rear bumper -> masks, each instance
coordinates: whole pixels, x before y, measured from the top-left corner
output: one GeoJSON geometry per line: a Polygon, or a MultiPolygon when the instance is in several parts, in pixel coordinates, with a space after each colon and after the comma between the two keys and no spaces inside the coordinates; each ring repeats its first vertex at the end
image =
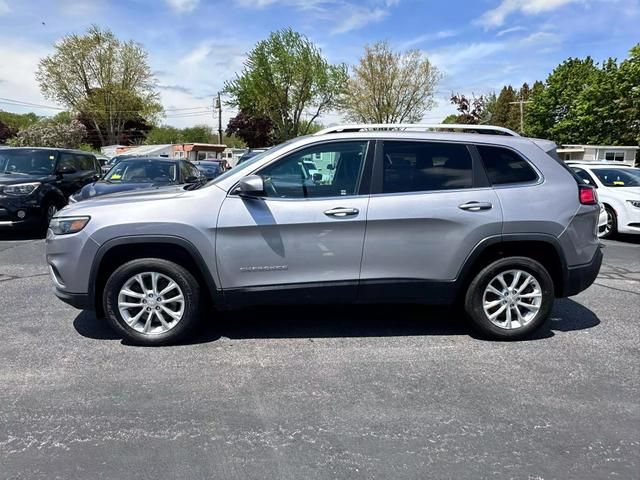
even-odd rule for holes
{"type": "Polygon", "coordinates": [[[65,292],[54,286],[54,292],[57,297],[64,302],[78,309],[83,310],[93,310],[93,305],[92,305],[88,294],[83,294],[71,293],[65,292]]]}
{"type": "Polygon", "coordinates": [[[597,277],[601,267],[603,256],[601,246],[596,251],[591,261],[585,264],[568,268],[568,273],[563,291],[563,297],[573,296],[585,290],[590,286],[591,286],[597,277]]]}

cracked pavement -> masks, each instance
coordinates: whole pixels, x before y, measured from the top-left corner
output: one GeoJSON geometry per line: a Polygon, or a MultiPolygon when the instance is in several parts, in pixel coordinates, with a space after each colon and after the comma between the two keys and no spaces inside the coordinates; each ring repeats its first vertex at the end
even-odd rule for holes
{"type": "Polygon", "coordinates": [[[2,314],[0,361],[0,479],[217,478],[236,479],[395,478],[509,478],[574,479],[637,478],[640,467],[640,327],[640,240],[606,241],[605,262],[596,284],[581,295],[556,302],[549,328],[530,340],[512,343],[489,342],[475,337],[452,309],[390,306],[267,308],[208,315],[208,320],[189,344],[158,349],[126,346],[90,313],[76,311],[54,298],[43,257],[42,239],[0,241],[0,308],[2,314]]]}

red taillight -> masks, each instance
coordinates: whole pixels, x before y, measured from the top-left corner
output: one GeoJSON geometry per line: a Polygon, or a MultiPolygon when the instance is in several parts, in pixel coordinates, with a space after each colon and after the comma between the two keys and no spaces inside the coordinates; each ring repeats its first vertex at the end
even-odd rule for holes
{"type": "Polygon", "coordinates": [[[594,188],[590,186],[580,185],[579,188],[579,199],[581,204],[586,205],[595,205],[598,203],[597,194],[594,188]]]}

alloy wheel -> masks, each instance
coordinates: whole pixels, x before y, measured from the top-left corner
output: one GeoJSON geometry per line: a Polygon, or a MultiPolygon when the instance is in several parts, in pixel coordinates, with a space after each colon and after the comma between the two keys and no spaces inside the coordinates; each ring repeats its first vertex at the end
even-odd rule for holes
{"type": "Polygon", "coordinates": [[[509,330],[521,328],[528,324],[536,317],[542,305],[542,291],[538,280],[529,272],[517,269],[513,269],[499,273],[487,284],[483,296],[483,309],[489,321],[498,327],[509,330]]]}
{"type": "Polygon", "coordinates": [[[163,334],[175,327],[183,319],[185,307],[185,299],[182,291],[175,280],[164,274],[157,272],[143,272],[133,276],[126,281],[120,290],[118,296],[118,308],[121,316],[128,326],[140,333],[151,335],[163,334]]]}

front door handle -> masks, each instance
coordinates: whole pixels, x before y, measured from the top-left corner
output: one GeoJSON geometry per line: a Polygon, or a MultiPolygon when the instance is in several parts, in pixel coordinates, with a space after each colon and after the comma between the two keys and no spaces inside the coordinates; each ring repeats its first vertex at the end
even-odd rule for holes
{"type": "Polygon", "coordinates": [[[476,211],[489,210],[492,208],[492,204],[489,202],[483,202],[472,201],[459,205],[459,209],[470,211],[476,211]]]}
{"type": "Polygon", "coordinates": [[[344,217],[357,215],[359,212],[359,210],[355,208],[338,207],[328,210],[323,213],[328,216],[339,217],[344,217]]]}

